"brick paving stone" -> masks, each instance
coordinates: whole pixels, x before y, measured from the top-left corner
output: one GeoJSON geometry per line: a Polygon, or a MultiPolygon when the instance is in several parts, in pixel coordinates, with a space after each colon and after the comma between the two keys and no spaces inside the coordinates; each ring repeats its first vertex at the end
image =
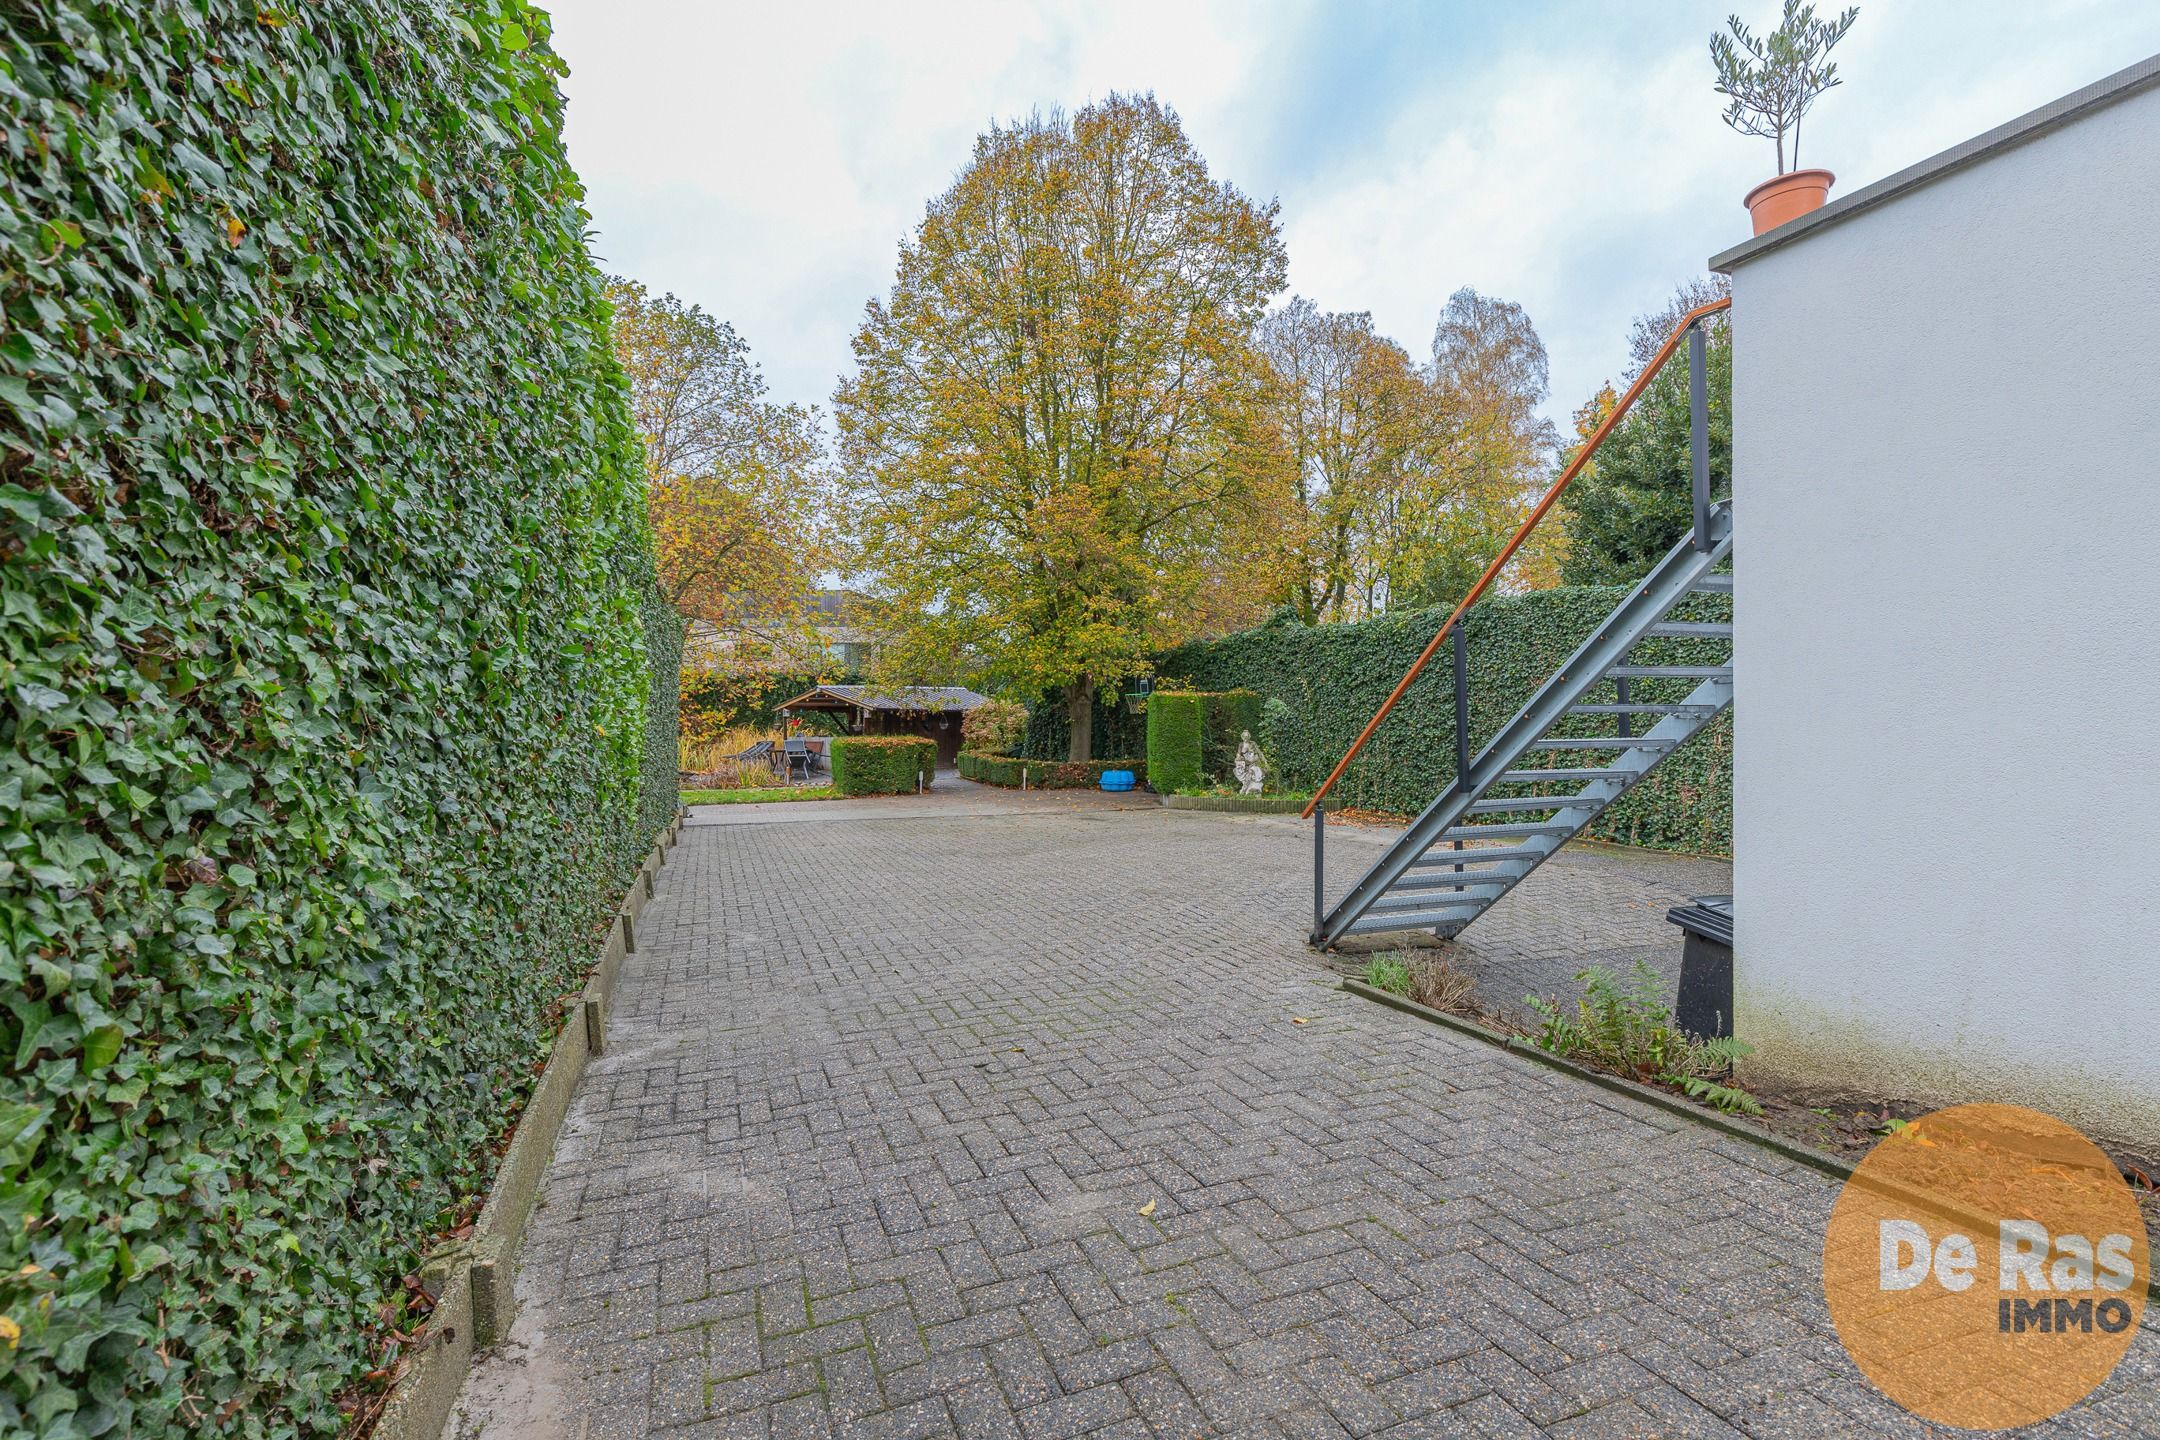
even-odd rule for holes
{"type": "MultiPolygon", "coordinates": [[[[472,1440],[566,1437],[1267,1437],[1940,1435],[1871,1390],[1835,1343],[1813,1266],[1836,1186],[1777,1156],[1345,994],[1301,939],[1310,914],[1309,830],[1288,820],[1032,801],[1007,807],[972,789],[961,806],[791,806],[788,819],[692,824],[671,856],[621,979],[608,1041],[577,1092],[523,1244],[513,1346],[484,1362],[451,1433],[472,1440]],[[500,1407],[519,1365],[562,1393],[552,1407],[500,1407]]],[[[1575,969],[1644,955],[1670,976],[1680,945],[1663,912],[1685,895],[1729,888],[1723,866],[1572,847],[1493,909],[1456,949],[1491,1001],[1565,991],[1575,969]]],[[[2062,1437],[2160,1435],[2160,1333],[2151,1321],[2107,1387],[2038,1433],[2062,1437]]],[[[1385,834],[1338,827],[1329,841],[1334,886],[1376,855],[1385,834]]]]}

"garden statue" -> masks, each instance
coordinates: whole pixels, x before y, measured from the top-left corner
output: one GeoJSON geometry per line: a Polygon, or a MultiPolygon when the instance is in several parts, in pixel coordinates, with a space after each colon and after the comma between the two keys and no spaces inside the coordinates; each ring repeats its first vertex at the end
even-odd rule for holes
{"type": "Polygon", "coordinates": [[[1262,757],[1249,731],[1241,731],[1241,742],[1234,759],[1233,771],[1242,795],[1257,795],[1261,792],[1264,776],[1262,757]]]}

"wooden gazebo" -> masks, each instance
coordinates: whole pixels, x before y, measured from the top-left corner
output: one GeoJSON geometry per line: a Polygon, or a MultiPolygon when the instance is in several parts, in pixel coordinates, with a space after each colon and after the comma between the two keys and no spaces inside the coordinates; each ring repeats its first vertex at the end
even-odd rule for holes
{"type": "Polygon", "coordinates": [[[821,684],[775,708],[782,717],[811,711],[844,715],[850,733],[868,735],[920,735],[936,741],[939,765],[953,765],[961,745],[961,720],[965,713],[987,702],[987,697],[963,687],[917,686],[888,687],[821,684]]]}

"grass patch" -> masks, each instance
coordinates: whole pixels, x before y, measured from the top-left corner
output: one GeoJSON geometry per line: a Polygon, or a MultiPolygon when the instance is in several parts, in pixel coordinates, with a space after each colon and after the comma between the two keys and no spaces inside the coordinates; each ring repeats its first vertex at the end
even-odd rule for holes
{"type": "Polygon", "coordinates": [[[1363,979],[1369,985],[1434,1009],[1475,1018],[1482,1015],[1476,1003],[1475,984],[1471,975],[1451,959],[1443,956],[1421,956],[1409,951],[1372,956],[1363,979]]]}
{"type": "Polygon", "coordinates": [[[829,786],[792,788],[706,789],[687,789],[680,791],[680,802],[685,805],[712,805],[806,801],[842,798],[838,790],[829,786]]]}
{"type": "Polygon", "coordinates": [[[1295,801],[1302,805],[1311,799],[1311,791],[1265,789],[1260,796],[1245,797],[1239,787],[1229,784],[1209,784],[1180,786],[1169,792],[1180,796],[1249,798],[1286,801],[1295,801]]]}

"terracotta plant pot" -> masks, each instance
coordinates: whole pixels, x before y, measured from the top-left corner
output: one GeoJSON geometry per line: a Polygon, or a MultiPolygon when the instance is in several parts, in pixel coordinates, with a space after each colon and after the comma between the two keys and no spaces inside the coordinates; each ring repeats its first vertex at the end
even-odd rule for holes
{"type": "Polygon", "coordinates": [[[1755,187],[1746,195],[1744,203],[1751,213],[1754,235],[1760,235],[1823,206],[1835,178],[1831,171],[1820,169],[1802,169],[1780,175],[1755,187]]]}

